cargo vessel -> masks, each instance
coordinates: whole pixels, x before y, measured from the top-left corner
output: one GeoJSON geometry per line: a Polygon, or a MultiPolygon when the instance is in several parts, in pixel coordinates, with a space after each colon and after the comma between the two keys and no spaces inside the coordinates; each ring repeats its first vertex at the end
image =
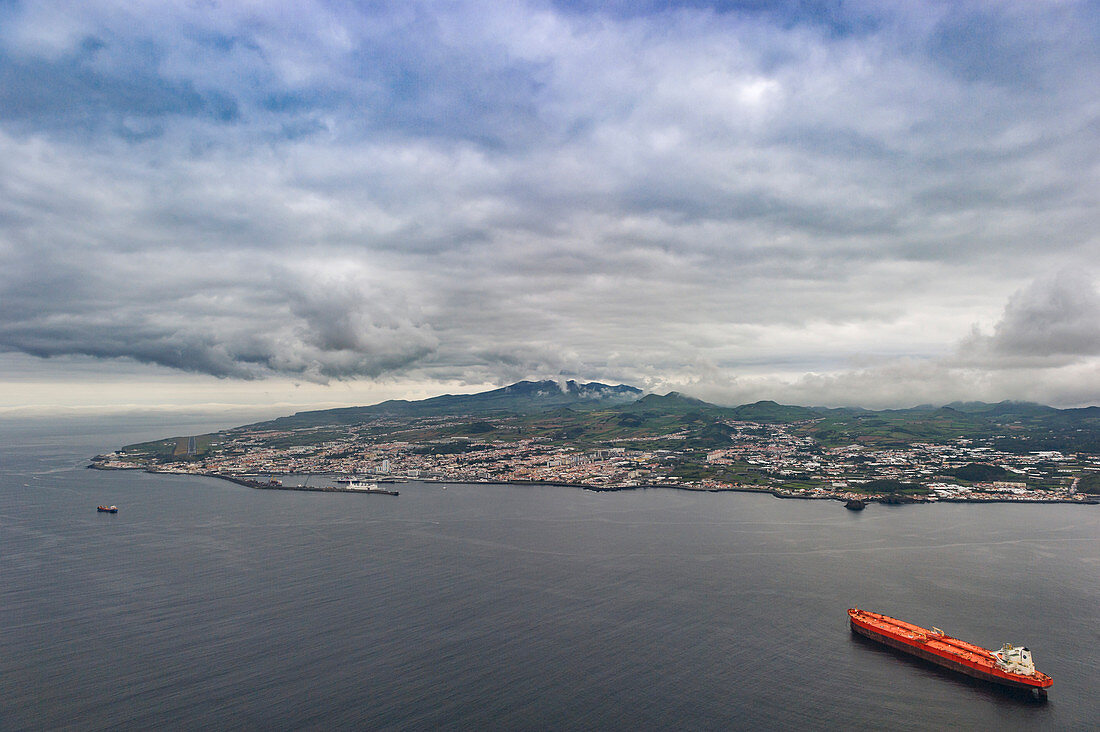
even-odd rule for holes
{"type": "Polygon", "coordinates": [[[901,651],[972,677],[1011,688],[1028,690],[1043,698],[1053,683],[1052,678],[1036,670],[1030,649],[1006,643],[998,651],[991,651],[971,643],[954,638],[935,627],[928,629],[881,614],[853,608],[848,610],[852,631],[901,651]]]}

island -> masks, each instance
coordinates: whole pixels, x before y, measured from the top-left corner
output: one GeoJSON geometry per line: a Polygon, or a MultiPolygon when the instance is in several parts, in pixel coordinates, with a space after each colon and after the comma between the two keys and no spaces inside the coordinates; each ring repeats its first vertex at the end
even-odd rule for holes
{"type": "Polygon", "coordinates": [[[760,491],[784,498],[831,499],[852,507],[872,502],[891,504],[965,501],[1097,504],[1100,493],[1100,408],[1060,409],[1029,403],[961,403],[896,410],[800,407],[765,401],[734,407],[718,406],[674,392],[661,396],[624,385],[548,381],[524,382],[479,394],[442,396],[419,401],[388,401],[377,405],[305,412],[210,434],[178,436],[125,446],[112,453],[95,456],[90,467],[221,477],[253,488],[354,492],[334,486],[283,485],[278,475],[358,476],[377,482],[421,481],[564,485],[602,491],[663,487],[697,491],[760,491]]]}

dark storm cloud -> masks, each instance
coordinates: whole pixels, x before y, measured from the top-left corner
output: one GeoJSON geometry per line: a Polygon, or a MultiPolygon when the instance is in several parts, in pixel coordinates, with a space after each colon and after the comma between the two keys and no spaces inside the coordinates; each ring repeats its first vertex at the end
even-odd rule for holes
{"type": "Polygon", "coordinates": [[[1028,365],[1048,360],[1060,363],[1070,359],[1100,355],[1100,295],[1088,276],[1079,271],[1064,271],[1055,276],[1039,279],[1010,298],[1000,319],[988,337],[977,331],[964,342],[963,353],[973,357],[987,357],[990,367],[1028,365]]]}
{"type": "Polygon", "coordinates": [[[838,395],[905,393],[899,382],[954,357],[987,371],[1011,356],[1058,368],[1100,356],[1089,344],[1090,283],[1084,274],[1064,303],[1021,288],[1037,275],[1096,260],[1100,149],[1097,11],[1092,4],[746,2],[596,3],[535,1],[529,3],[225,4],[163,3],[135,10],[114,4],[7,4],[0,17],[0,348],[45,357],[121,358],[236,379],[282,375],[318,381],[384,376],[481,382],[564,373],[650,385],[685,384],[731,399],[754,388],[826,389],[838,395]],[[953,351],[973,322],[1000,322],[953,351]],[[890,367],[850,366],[863,359],[902,359],[890,367]]]}
{"type": "Polygon", "coordinates": [[[0,350],[14,350],[42,357],[70,355],[128,359],[193,372],[248,379],[280,373],[315,381],[356,376],[375,376],[405,366],[433,352],[438,342],[428,326],[415,322],[396,294],[342,273],[307,273],[245,268],[239,263],[214,275],[192,276],[184,287],[173,276],[179,269],[170,256],[144,273],[145,283],[127,285],[117,273],[79,271],[54,262],[52,278],[36,285],[48,287],[53,296],[47,301],[31,287],[9,287],[0,293],[8,316],[0,326],[0,350]]]}

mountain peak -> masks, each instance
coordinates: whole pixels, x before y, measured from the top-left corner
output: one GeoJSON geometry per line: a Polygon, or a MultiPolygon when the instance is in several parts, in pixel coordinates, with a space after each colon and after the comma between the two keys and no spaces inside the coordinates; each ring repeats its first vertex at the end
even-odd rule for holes
{"type": "Polygon", "coordinates": [[[578,383],[574,380],[563,381],[543,380],[539,381],[521,381],[493,390],[473,394],[443,395],[418,401],[392,400],[369,406],[342,408],[298,413],[290,417],[283,417],[266,424],[282,428],[326,425],[355,424],[380,416],[411,417],[446,415],[519,414],[539,413],[559,408],[600,404],[620,404],[636,401],[644,393],[639,389],[623,384],[612,386],[598,382],[578,383]]]}
{"type": "Polygon", "coordinates": [[[572,395],[584,398],[600,398],[630,395],[640,396],[642,391],[634,387],[621,384],[613,386],[597,382],[580,383],[571,379],[564,381],[549,380],[533,381],[520,381],[493,391],[482,393],[489,394],[500,392],[516,395],[521,394],[542,397],[565,395],[572,395]]]}

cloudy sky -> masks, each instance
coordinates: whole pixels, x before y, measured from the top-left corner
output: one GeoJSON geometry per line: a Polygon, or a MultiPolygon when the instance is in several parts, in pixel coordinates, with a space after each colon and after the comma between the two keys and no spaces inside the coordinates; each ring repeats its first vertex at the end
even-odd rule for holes
{"type": "Polygon", "coordinates": [[[791,403],[880,407],[968,399],[1029,399],[1068,407],[1100,401],[1100,4],[1066,1],[552,2],[276,2],[0,1],[0,411],[202,406],[275,410],[479,390],[526,378],[574,378],[678,390],[725,404],[769,398],[791,403]]]}

